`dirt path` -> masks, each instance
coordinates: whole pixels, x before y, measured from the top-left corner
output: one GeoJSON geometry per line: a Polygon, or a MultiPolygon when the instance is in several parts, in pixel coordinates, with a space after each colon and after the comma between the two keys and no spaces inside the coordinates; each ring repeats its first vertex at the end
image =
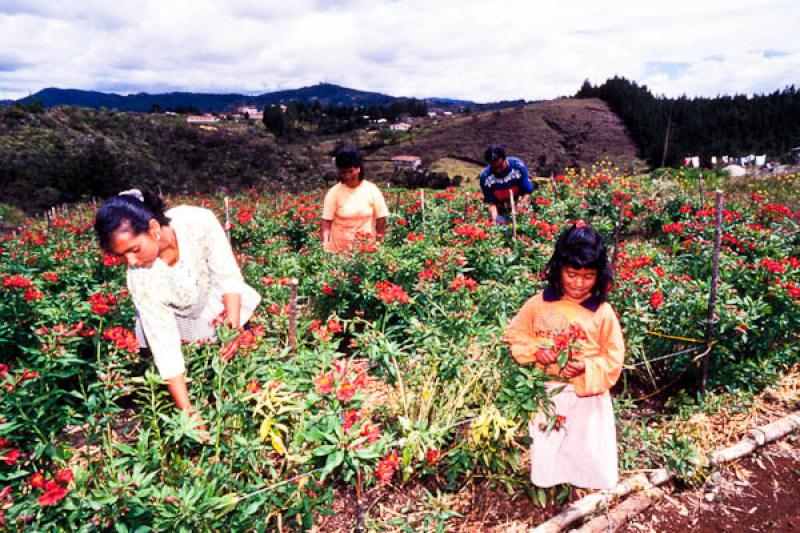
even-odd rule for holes
{"type": "Polygon", "coordinates": [[[761,449],[748,457],[728,465],[711,476],[701,488],[674,492],[617,531],[625,533],[657,532],[661,533],[752,532],[800,532],[800,435],[794,435],[761,449]]]}

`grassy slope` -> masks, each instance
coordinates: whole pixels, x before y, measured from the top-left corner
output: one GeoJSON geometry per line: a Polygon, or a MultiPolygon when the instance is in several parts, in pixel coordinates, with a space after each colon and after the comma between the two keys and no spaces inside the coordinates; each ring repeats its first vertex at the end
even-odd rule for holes
{"type": "Polygon", "coordinates": [[[584,167],[604,158],[610,158],[622,166],[641,166],[635,145],[620,120],[602,101],[594,99],[586,100],[559,99],[514,108],[440,120],[438,124],[424,127],[419,133],[412,132],[411,139],[399,144],[385,147],[372,154],[372,158],[387,158],[400,154],[413,154],[421,156],[425,165],[432,165],[443,158],[454,158],[482,165],[482,155],[486,145],[495,142],[506,146],[509,154],[523,158],[533,172],[539,175],[563,172],[564,168],[575,164],[584,167]]]}

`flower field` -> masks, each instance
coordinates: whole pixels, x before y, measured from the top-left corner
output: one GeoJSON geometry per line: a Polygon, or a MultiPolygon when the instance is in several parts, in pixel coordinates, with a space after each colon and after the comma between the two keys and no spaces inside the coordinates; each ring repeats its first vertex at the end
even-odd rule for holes
{"type": "MultiPolygon", "coordinates": [[[[800,321],[800,213],[753,192],[726,198],[722,218],[720,275],[710,347],[704,342],[711,281],[715,195],[647,176],[622,176],[608,163],[584,173],[569,173],[541,186],[518,216],[516,237],[509,227],[490,227],[477,190],[395,191],[386,194],[391,214],[386,240],[378,245],[363,242],[352,256],[324,255],[318,237],[321,194],[302,196],[244,194],[230,198],[231,235],[244,276],[264,297],[246,343],[230,361],[219,358],[219,344],[184,346],[192,399],[209,427],[211,443],[201,442],[193,420],[176,411],[150,360],[140,357],[132,328],[133,307],[125,290],[125,268],[95,246],[91,206],[77,206],[48,221],[33,221],[0,241],[0,525],[10,530],[231,531],[311,528],[333,505],[334,489],[355,492],[364,515],[372,489],[401,492],[408,485],[436,476],[442,492],[455,491],[464,480],[480,474],[504,481],[519,475],[528,417],[547,402],[541,371],[516,365],[500,339],[506,325],[525,300],[543,287],[542,271],[562,227],[582,219],[613,241],[617,219],[622,221],[615,282],[610,298],[624,328],[628,366],[616,395],[697,389],[700,362],[708,360],[709,388],[757,389],[777,379],[783,370],[798,361],[797,333],[800,321]]],[[[222,197],[194,196],[169,200],[206,206],[225,219],[222,197]]],[[[568,429],[570,420],[553,420],[568,429]]]]}

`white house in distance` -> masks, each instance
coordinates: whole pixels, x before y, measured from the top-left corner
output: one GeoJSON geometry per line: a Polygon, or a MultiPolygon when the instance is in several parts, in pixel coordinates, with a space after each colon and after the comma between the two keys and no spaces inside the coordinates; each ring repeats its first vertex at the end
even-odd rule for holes
{"type": "Polygon", "coordinates": [[[396,168],[408,168],[417,169],[421,164],[421,159],[419,156],[409,155],[399,155],[391,158],[392,162],[396,168]]]}
{"type": "Polygon", "coordinates": [[[263,112],[258,110],[256,107],[248,106],[240,106],[236,108],[236,112],[250,119],[255,120],[263,120],[263,112]]]}
{"type": "Polygon", "coordinates": [[[401,123],[392,124],[389,126],[391,130],[396,131],[408,131],[412,128],[410,124],[401,122],[401,123]]]}
{"type": "Polygon", "coordinates": [[[215,123],[220,121],[219,118],[209,113],[201,115],[188,115],[186,119],[187,123],[194,124],[210,124],[215,123]]]}

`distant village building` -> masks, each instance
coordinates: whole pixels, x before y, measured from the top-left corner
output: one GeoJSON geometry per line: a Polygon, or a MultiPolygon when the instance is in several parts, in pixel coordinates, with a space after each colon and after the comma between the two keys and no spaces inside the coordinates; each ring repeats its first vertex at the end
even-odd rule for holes
{"type": "Polygon", "coordinates": [[[399,155],[391,158],[392,162],[396,168],[410,168],[417,169],[421,164],[421,159],[419,156],[409,155],[399,155]]]}
{"type": "Polygon", "coordinates": [[[408,131],[411,129],[411,125],[407,123],[395,123],[397,124],[392,124],[389,126],[391,130],[396,131],[408,131]]]}
{"type": "Polygon", "coordinates": [[[255,120],[263,120],[263,112],[258,110],[256,107],[248,106],[240,106],[236,108],[237,113],[242,115],[250,119],[255,120]]]}
{"type": "Polygon", "coordinates": [[[189,115],[186,119],[187,123],[194,124],[210,124],[215,123],[220,121],[219,118],[209,113],[201,115],[189,115]]]}
{"type": "Polygon", "coordinates": [[[385,118],[380,118],[375,121],[376,124],[383,124],[388,122],[389,121],[385,118]]]}
{"type": "Polygon", "coordinates": [[[437,116],[437,112],[433,111],[429,111],[427,114],[427,115],[429,118],[433,118],[437,116]]]}
{"type": "Polygon", "coordinates": [[[453,116],[453,112],[449,111],[445,111],[441,114],[443,114],[443,116],[447,116],[448,117],[453,116]]]}

